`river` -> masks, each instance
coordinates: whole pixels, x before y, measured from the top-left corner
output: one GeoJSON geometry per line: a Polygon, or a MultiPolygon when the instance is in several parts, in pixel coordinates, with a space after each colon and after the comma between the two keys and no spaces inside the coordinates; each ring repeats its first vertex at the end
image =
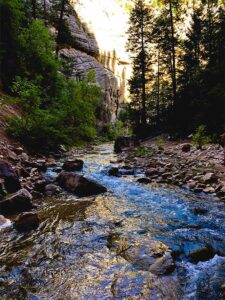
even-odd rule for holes
{"type": "MultiPolygon", "coordinates": [[[[198,197],[184,190],[162,186],[148,186],[137,183],[137,178],[142,176],[141,170],[136,170],[134,175],[119,177],[108,176],[107,172],[112,164],[117,158],[113,151],[111,144],[105,144],[88,151],[80,151],[78,156],[85,161],[84,169],[81,173],[107,187],[108,193],[96,197],[78,198],[65,192],[59,196],[47,198],[39,202],[36,209],[41,219],[39,229],[28,233],[20,234],[13,229],[4,229],[1,233],[0,256],[0,291],[1,299],[27,299],[31,300],[42,299],[77,299],[81,300],[108,299],[205,299],[223,299],[221,286],[225,285],[225,205],[220,202],[214,202],[211,198],[198,197]],[[152,274],[149,268],[152,257],[149,258],[149,251],[154,243],[161,246],[160,242],[169,247],[175,262],[175,267],[165,274],[152,274]]],[[[48,170],[48,175],[55,177],[54,170],[48,170]]]]}

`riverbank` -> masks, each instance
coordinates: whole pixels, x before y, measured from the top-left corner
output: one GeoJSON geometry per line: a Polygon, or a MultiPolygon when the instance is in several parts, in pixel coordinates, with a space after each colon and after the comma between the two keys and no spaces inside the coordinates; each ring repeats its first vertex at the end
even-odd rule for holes
{"type": "Polygon", "coordinates": [[[145,141],[135,148],[128,148],[120,154],[118,159],[120,166],[124,166],[133,169],[140,168],[146,176],[137,180],[141,183],[150,184],[168,184],[174,186],[178,186],[182,188],[187,189],[197,194],[205,194],[213,196],[213,200],[218,200],[225,201],[225,175],[224,154],[224,150],[222,146],[214,144],[205,145],[202,150],[198,149],[187,140],[178,141],[161,140],[158,138],[153,138],[145,141]]]}

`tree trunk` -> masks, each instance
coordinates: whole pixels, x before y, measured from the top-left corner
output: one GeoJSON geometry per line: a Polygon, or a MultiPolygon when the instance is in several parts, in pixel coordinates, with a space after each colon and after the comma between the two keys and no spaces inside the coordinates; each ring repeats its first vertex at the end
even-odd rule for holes
{"type": "Polygon", "coordinates": [[[158,65],[157,72],[157,124],[159,127],[160,121],[160,50],[158,50],[158,54],[157,65],[158,65]]]}
{"type": "MultiPolygon", "coordinates": [[[[141,121],[143,128],[146,128],[147,123],[146,110],[146,64],[145,66],[146,60],[146,56],[144,44],[144,23],[143,16],[142,14],[141,27],[141,54],[141,59],[142,77],[142,108],[141,117],[141,121]]],[[[143,7],[144,6],[140,7],[143,8],[143,7]]],[[[142,6],[142,3],[141,4],[142,6]]]]}
{"type": "Polygon", "coordinates": [[[32,14],[34,19],[36,19],[37,15],[36,14],[36,3],[37,5],[36,0],[32,0],[32,14]]]}
{"type": "Polygon", "coordinates": [[[174,28],[174,20],[172,6],[172,0],[169,0],[169,9],[170,17],[171,35],[171,43],[172,61],[172,76],[173,94],[173,109],[176,104],[177,100],[177,86],[176,69],[176,58],[175,45],[174,28]]]}
{"type": "Polygon", "coordinates": [[[47,13],[46,0],[43,0],[43,4],[44,18],[45,25],[47,26],[47,13]]]}

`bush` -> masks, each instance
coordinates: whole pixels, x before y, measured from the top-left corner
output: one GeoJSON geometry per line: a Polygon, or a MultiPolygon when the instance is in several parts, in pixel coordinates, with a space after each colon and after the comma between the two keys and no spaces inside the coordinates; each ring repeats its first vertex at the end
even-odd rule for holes
{"type": "Polygon", "coordinates": [[[206,144],[210,142],[210,138],[206,135],[206,126],[202,125],[200,125],[197,129],[195,134],[194,134],[192,139],[194,144],[196,145],[198,149],[202,149],[202,147],[206,144]]]}
{"type": "Polygon", "coordinates": [[[41,90],[38,81],[21,80],[21,78],[17,78],[17,81],[13,84],[13,89],[19,97],[16,101],[23,109],[24,114],[20,117],[10,117],[9,122],[8,133],[13,137],[17,139],[30,148],[40,151],[55,150],[60,144],[64,144],[70,146],[76,143],[81,143],[93,139],[96,135],[96,126],[95,109],[98,104],[99,98],[101,91],[100,87],[95,84],[95,75],[92,71],[83,81],[77,83],[71,80],[67,81],[63,81],[61,92],[58,96],[58,100],[46,108],[43,101],[40,96],[41,90]]]}

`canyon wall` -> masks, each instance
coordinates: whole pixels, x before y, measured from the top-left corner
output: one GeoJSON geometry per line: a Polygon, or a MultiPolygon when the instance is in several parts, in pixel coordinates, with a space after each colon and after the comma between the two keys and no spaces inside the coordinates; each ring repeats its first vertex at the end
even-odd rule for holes
{"type": "Polygon", "coordinates": [[[72,37],[73,42],[70,46],[60,50],[61,56],[68,59],[74,67],[75,71],[73,75],[78,80],[87,74],[88,70],[95,70],[97,82],[101,85],[103,92],[101,103],[98,113],[99,124],[101,125],[107,122],[115,122],[117,118],[120,107],[128,100],[129,96],[127,82],[130,75],[129,57],[126,51],[126,36],[128,17],[129,17],[130,1],[116,0],[77,0],[71,2],[75,12],[67,16],[67,23],[72,37]]]}

